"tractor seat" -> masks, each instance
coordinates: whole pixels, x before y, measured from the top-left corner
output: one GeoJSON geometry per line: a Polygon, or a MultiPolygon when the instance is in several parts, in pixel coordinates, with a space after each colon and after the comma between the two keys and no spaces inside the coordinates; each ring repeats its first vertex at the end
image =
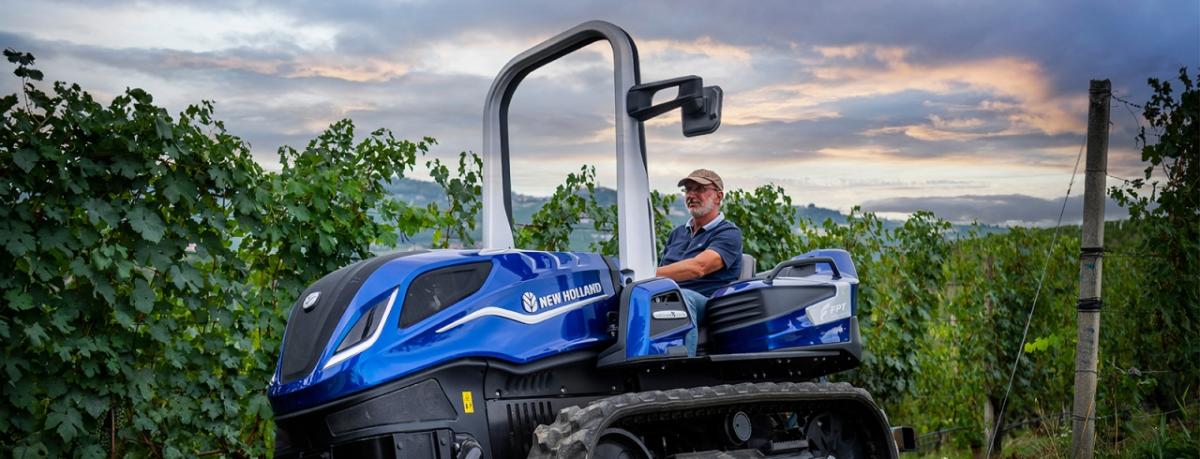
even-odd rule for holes
{"type": "Polygon", "coordinates": [[[743,253],[740,272],[738,277],[738,281],[749,279],[755,276],[756,262],[755,257],[743,253]]]}

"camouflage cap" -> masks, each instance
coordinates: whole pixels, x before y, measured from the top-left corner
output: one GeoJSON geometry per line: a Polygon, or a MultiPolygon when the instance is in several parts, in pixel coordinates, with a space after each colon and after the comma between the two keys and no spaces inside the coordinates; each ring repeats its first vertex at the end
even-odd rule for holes
{"type": "Polygon", "coordinates": [[[723,192],[724,188],[722,179],[718,174],[710,170],[704,169],[697,169],[678,182],[678,186],[684,186],[686,182],[694,182],[703,185],[713,185],[717,190],[723,192]]]}

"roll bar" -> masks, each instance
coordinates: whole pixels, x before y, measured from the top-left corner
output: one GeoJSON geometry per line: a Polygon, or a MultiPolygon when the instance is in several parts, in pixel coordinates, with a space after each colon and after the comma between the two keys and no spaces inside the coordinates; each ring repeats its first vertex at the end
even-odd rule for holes
{"type": "MultiPolygon", "coordinates": [[[[667,110],[655,110],[647,105],[655,90],[680,85],[672,80],[641,88],[631,96],[631,90],[640,86],[640,72],[637,50],[629,34],[619,27],[605,21],[589,21],[572,28],[537,45],[512,59],[494,79],[485,102],[483,125],[483,244],[485,249],[514,248],[508,132],[508,112],[512,97],[521,81],[534,70],[597,41],[604,40],[611,44],[614,63],[614,96],[616,141],[619,259],[625,282],[653,277],[656,265],[657,251],[653,229],[654,225],[649,199],[650,195],[642,121],[667,110]]],[[[716,101],[704,97],[699,104],[680,102],[684,98],[695,99],[695,92],[681,87],[678,99],[667,103],[685,109],[684,122],[697,117],[697,106],[716,113],[705,118],[709,131],[689,133],[695,135],[711,132],[719,123],[720,89],[715,89],[716,101]]],[[[703,88],[702,95],[714,94],[712,88],[703,88]]]]}

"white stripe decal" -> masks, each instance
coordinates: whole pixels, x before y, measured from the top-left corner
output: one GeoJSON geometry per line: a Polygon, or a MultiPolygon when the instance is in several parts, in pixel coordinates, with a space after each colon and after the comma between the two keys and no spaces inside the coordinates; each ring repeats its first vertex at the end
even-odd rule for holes
{"type": "Polygon", "coordinates": [[[533,324],[542,322],[549,319],[581,308],[587,305],[606,298],[606,296],[599,296],[572,303],[541,313],[532,315],[520,313],[507,309],[491,306],[477,310],[438,329],[436,333],[442,333],[476,319],[489,316],[496,316],[526,324],[533,324]]]}
{"type": "MultiPolygon", "coordinates": [[[[387,319],[391,311],[399,289],[394,288],[389,298],[380,321],[378,324],[374,324],[375,329],[367,340],[355,345],[348,349],[336,354],[322,367],[322,371],[355,355],[370,347],[377,341],[386,325],[387,319]]],[[[359,320],[365,319],[360,316],[359,320]]],[[[352,328],[355,324],[350,325],[352,328]]],[[[372,311],[367,311],[368,314],[372,311]]]]}

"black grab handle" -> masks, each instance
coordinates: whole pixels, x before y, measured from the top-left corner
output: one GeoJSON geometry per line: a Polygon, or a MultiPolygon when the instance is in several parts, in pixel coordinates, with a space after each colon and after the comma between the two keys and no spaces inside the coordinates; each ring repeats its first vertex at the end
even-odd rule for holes
{"type": "Polygon", "coordinates": [[[840,272],[835,260],[830,257],[812,257],[801,259],[784,261],[776,265],[766,277],[764,281],[766,284],[770,285],[783,269],[787,268],[808,266],[823,263],[827,263],[833,271],[832,278],[836,280],[841,278],[840,272]]]}

